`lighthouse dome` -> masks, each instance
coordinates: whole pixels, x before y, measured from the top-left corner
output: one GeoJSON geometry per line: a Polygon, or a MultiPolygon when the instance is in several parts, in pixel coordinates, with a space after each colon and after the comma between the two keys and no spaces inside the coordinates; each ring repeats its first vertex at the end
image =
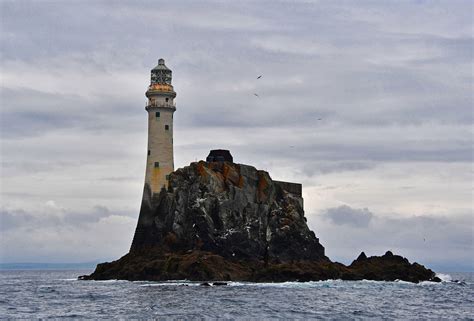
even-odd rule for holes
{"type": "Polygon", "coordinates": [[[165,60],[162,58],[161,57],[158,61],[158,65],[153,68],[152,70],[167,70],[171,71],[165,64],[165,60]]]}

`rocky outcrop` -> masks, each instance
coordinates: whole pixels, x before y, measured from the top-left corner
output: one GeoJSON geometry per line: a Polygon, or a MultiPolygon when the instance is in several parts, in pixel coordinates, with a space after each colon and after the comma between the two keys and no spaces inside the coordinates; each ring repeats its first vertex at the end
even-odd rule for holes
{"type": "Polygon", "coordinates": [[[131,250],[132,252],[146,247],[159,246],[167,248],[171,251],[199,250],[213,252],[226,258],[281,261],[302,260],[328,260],[324,254],[324,248],[314,234],[308,227],[304,215],[302,198],[283,189],[280,184],[274,183],[267,172],[258,170],[251,166],[235,164],[227,162],[200,162],[177,170],[169,176],[169,188],[153,199],[149,197],[143,204],[131,250]]]}
{"type": "Polygon", "coordinates": [[[434,272],[416,263],[411,264],[405,259],[387,252],[384,256],[367,258],[363,253],[349,266],[331,262],[325,255],[323,247],[313,232],[308,228],[304,215],[302,199],[298,189],[285,188],[285,182],[274,182],[267,172],[258,170],[250,166],[225,162],[206,162],[200,161],[170,174],[168,191],[163,189],[159,195],[150,195],[146,186],[139,219],[130,252],[115,262],[99,264],[93,274],[81,278],[88,279],[165,280],[176,279],[225,281],[230,280],[253,281],[301,281],[335,279],[358,280],[362,279],[383,280],[404,280],[414,282],[426,280],[436,280],[434,272]]]}
{"type": "Polygon", "coordinates": [[[395,255],[390,251],[388,251],[382,256],[373,256],[368,258],[363,251],[356,260],[352,262],[349,268],[352,274],[348,278],[352,277],[356,280],[364,279],[371,280],[385,281],[402,280],[412,282],[418,282],[424,280],[428,280],[438,282],[442,281],[435,275],[434,272],[417,263],[410,264],[409,260],[401,256],[395,255]]]}
{"type": "Polygon", "coordinates": [[[226,281],[279,282],[290,281],[313,281],[333,279],[352,280],[368,280],[389,281],[402,280],[412,282],[428,281],[441,282],[434,272],[416,263],[410,264],[407,259],[394,255],[375,256],[361,260],[357,259],[349,267],[336,262],[303,260],[284,262],[271,262],[267,263],[263,261],[225,258],[214,253],[197,250],[191,250],[185,253],[168,252],[158,247],[131,252],[114,262],[99,264],[93,274],[80,277],[82,279],[106,280],[113,279],[161,281],[169,280],[226,281]]]}

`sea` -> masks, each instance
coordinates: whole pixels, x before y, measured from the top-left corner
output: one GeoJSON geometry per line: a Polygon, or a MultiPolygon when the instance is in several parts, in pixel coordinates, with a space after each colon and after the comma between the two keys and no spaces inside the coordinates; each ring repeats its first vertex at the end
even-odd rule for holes
{"type": "Polygon", "coordinates": [[[134,319],[146,318],[191,320],[196,319],[334,319],[441,319],[474,320],[474,290],[473,273],[454,273],[438,274],[444,281],[440,283],[424,282],[416,284],[401,281],[389,282],[367,281],[344,281],[340,280],[313,282],[257,283],[231,282],[223,286],[203,286],[200,282],[180,281],[158,282],[132,282],[120,280],[98,281],[77,280],[78,275],[90,274],[92,270],[49,270],[0,270],[0,319],[17,318],[37,319],[41,318],[134,319]]]}

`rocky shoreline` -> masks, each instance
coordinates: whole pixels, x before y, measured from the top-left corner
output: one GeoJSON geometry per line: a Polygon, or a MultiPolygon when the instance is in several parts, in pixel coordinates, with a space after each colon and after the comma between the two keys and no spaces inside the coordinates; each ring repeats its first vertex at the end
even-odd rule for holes
{"type": "Polygon", "coordinates": [[[257,261],[230,260],[210,252],[194,251],[187,253],[165,253],[159,250],[149,249],[144,252],[129,254],[114,262],[99,264],[94,272],[90,275],[81,276],[80,279],[89,280],[98,280],[117,279],[133,281],[145,280],[150,281],[181,280],[186,279],[192,281],[248,281],[253,282],[318,281],[334,279],[349,280],[363,280],[390,281],[400,280],[417,283],[423,281],[441,282],[434,272],[417,263],[410,264],[407,259],[389,252],[382,256],[365,257],[363,253],[352,264],[348,266],[335,262],[298,261],[294,262],[268,263],[257,261]]]}
{"type": "Polygon", "coordinates": [[[302,197],[284,189],[286,185],[272,180],[267,172],[258,170],[251,166],[226,162],[205,162],[201,161],[173,172],[169,178],[169,188],[158,195],[147,195],[146,185],[138,223],[130,252],[117,261],[99,264],[93,273],[79,279],[92,280],[121,279],[133,281],[140,280],[159,281],[168,280],[224,281],[280,282],[289,281],[315,281],[332,279],[353,280],[364,279],[386,281],[402,280],[411,282],[430,281],[440,282],[434,272],[417,263],[411,264],[406,258],[387,252],[382,256],[367,257],[363,252],[348,266],[332,261],[325,256],[324,249],[315,235],[307,226],[304,214],[302,197]]]}

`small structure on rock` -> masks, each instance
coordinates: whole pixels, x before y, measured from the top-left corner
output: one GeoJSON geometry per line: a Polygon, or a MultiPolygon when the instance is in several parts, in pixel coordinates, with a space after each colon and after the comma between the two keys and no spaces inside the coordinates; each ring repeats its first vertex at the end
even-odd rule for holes
{"type": "Polygon", "coordinates": [[[219,149],[215,149],[217,150],[211,150],[209,154],[206,159],[206,162],[217,162],[226,161],[231,163],[233,162],[233,158],[229,150],[219,149]]]}

